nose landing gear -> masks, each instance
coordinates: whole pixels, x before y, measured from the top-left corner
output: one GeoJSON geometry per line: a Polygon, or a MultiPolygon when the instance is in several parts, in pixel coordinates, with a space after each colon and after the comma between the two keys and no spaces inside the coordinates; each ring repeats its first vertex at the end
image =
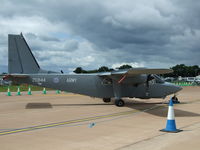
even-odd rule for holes
{"type": "Polygon", "coordinates": [[[176,96],[175,94],[172,98],[173,103],[175,104],[179,104],[180,102],[176,96]]]}

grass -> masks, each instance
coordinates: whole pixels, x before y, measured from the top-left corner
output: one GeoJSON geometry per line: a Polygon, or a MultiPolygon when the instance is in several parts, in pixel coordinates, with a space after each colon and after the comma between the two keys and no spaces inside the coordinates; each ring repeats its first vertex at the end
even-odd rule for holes
{"type": "Polygon", "coordinates": [[[196,86],[198,84],[191,82],[184,82],[178,81],[180,82],[171,82],[173,83],[180,86],[196,86]]]}
{"type": "MultiPolygon", "coordinates": [[[[42,91],[43,89],[43,87],[33,86],[31,86],[31,91],[42,91]]],[[[20,91],[28,91],[29,85],[23,84],[24,85],[20,85],[20,91]]],[[[17,90],[19,86],[17,85],[12,85],[10,86],[9,87],[10,87],[10,91],[13,92],[17,92],[17,90]]],[[[0,86],[0,92],[7,92],[8,89],[8,86],[4,86],[0,86]]],[[[51,90],[53,89],[47,88],[45,89],[47,90],[51,90]]]]}

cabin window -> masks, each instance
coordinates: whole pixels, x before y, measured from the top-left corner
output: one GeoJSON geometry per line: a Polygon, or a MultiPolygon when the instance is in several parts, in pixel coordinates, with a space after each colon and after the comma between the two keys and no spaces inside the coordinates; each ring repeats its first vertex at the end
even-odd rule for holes
{"type": "Polygon", "coordinates": [[[104,85],[108,85],[112,84],[112,79],[108,78],[104,78],[102,81],[103,86],[104,85]]]}

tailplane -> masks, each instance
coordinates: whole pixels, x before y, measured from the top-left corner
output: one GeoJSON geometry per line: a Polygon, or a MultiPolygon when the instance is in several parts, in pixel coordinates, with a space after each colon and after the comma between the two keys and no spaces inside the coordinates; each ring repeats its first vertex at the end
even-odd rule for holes
{"type": "Polygon", "coordinates": [[[40,67],[37,62],[31,51],[22,34],[18,35],[9,34],[8,37],[8,70],[9,74],[16,73],[22,74],[31,73],[37,73],[40,71],[40,67]]]}

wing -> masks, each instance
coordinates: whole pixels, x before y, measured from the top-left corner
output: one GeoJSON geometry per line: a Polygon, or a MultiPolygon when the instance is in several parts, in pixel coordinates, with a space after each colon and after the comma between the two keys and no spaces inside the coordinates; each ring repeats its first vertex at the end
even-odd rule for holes
{"type": "Polygon", "coordinates": [[[122,75],[126,74],[131,76],[143,74],[164,74],[173,72],[173,70],[171,69],[157,69],[141,68],[130,68],[132,69],[121,70],[110,72],[105,72],[97,74],[100,76],[105,76],[118,75],[122,75]]]}
{"type": "Polygon", "coordinates": [[[130,69],[126,71],[120,72],[121,71],[112,73],[113,74],[124,74],[133,75],[148,74],[164,74],[173,72],[173,70],[171,69],[155,69],[141,68],[134,68],[130,69]]]}
{"type": "Polygon", "coordinates": [[[114,80],[118,81],[118,83],[120,83],[126,79],[124,78],[129,78],[130,79],[126,81],[133,84],[135,83],[136,85],[139,81],[137,80],[142,79],[140,80],[145,81],[145,79],[148,75],[153,74],[164,74],[173,72],[173,70],[171,69],[166,69],[160,68],[162,69],[155,68],[157,69],[141,68],[130,68],[132,69],[120,70],[111,72],[107,72],[98,74],[98,76],[102,77],[106,77],[111,78],[114,80]],[[143,78],[142,76],[143,74],[143,78]]]}

